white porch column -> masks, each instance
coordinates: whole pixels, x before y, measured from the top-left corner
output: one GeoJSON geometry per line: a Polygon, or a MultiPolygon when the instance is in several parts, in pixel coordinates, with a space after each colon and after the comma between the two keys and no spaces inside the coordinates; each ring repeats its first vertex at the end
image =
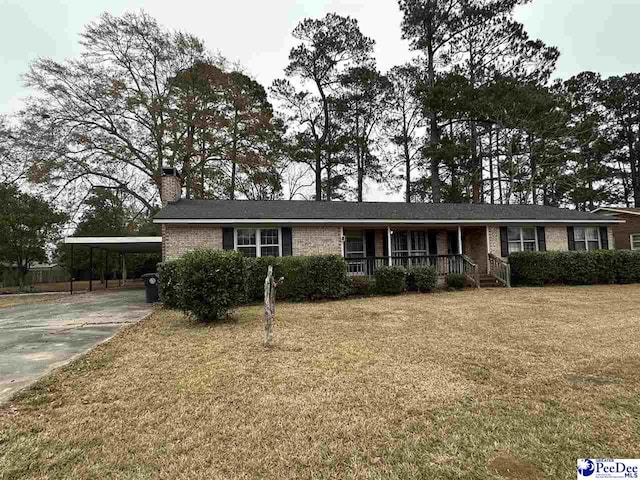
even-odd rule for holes
{"type": "Polygon", "coordinates": [[[391,228],[387,226],[387,247],[388,265],[390,266],[392,265],[391,252],[392,251],[391,244],[391,228]]]}
{"type": "Polygon", "coordinates": [[[121,269],[122,275],[122,285],[125,286],[126,284],[127,277],[126,262],[126,254],[123,253],[121,259],[122,257],[122,271],[121,269]]]}
{"type": "Polygon", "coordinates": [[[459,226],[457,227],[458,231],[458,254],[461,255],[463,254],[462,237],[462,233],[461,226],[459,226]]]}

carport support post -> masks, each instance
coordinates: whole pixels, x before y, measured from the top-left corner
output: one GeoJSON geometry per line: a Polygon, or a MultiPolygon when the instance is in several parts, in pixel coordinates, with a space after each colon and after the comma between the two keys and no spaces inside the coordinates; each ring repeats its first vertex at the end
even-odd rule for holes
{"type": "Polygon", "coordinates": [[[108,288],[108,276],[109,272],[108,267],[108,250],[105,249],[105,265],[104,269],[105,281],[105,290],[109,289],[108,288]]]}
{"type": "Polygon", "coordinates": [[[125,286],[126,284],[127,277],[126,260],[126,255],[124,252],[122,255],[122,285],[125,286]]]}
{"type": "MultiPolygon", "coordinates": [[[[122,276],[121,274],[120,277],[118,279],[118,285],[121,286],[122,284],[122,276]]],[[[121,266],[122,264],[122,252],[120,252],[119,255],[120,261],[121,266]]],[[[122,274],[122,270],[121,273],[122,274]]]]}
{"type": "Polygon", "coordinates": [[[73,288],[74,276],[73,278],[74,270],[74,246],[75,245],[71,244],[70,249],[70,295],[73,295],[73,288]]]}
{"type": "Polygon", "coordinates": [[[93,249],[94,248],[90,247],[90,251],[89,280],[89,292],[92,292],[92,287],[93,267],[93,249]]]}

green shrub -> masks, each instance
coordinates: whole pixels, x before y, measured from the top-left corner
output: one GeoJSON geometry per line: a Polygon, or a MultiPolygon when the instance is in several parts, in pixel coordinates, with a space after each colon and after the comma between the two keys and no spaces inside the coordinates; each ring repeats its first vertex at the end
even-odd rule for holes
{"type": "Polygon", "coordinates": [[[407,273],[405,268],[400,266],[383,266],[377,268],[374,275],[376,288],[376,293],[383,294],[398,294],[402,292],[406,289],[406,279],[407,273]]]}
{"type": "Polygon", "coordinates": [[[547,284],[587,285],[596,284],[631,283],[640,282],[640,253],[627,250],[595,250],[597,251],[543,252],[520,252],[512,254],[509,259],[512,276],[512,286],[541,286],[547,284]]]}
{"type": "MultiPolygon", "coordinates": [[[[274,266],[274,277],[276,280],[283,276],[282,273],[279,258],[275,257],[260,257],[258,258],[247,258],[246,262],[247,280],[246,278],[247,290],[246,301],[250,303],[264,300],[264,283],[269,265],[274,266]]],[[[275,291],[279,293],[281,286],[275,291]]]]}
{"type": "Polygon", "coordinates": [[[186,253],[178,262],[178,292],[180,296],[180,305],[181,309],[192,314],[196,318],[201,321],[212,321],[222,319],[230,309],[242,303],[246,297],[246,269],[244,256],[236,252],[207,249],[199,249],[186,253]]]}
{"type": "Polygon", "coordinates": [[[178,271],[179,261],[171,261],[158,264],[159,282],[159,293],[161,302],[168,308],[175,309],[180,308],[180,300],[178,271]]]}
{"type": "Polygon", "coordinates": [[[356,296],[367,296],[371,295],[375,293],[375,285],[373,281],[370,277],[364,276],[352,276],[351,279],[351,285],[350,294],[356,296]]]}
{"type": "Polygon", "coordinates": [[[436,287],[438,278],[438,273],[435,267],[431,266],[415,266],[407,269],[407,288],[414,291],[427,292],[431,291],[436,287]]]}
{"type": "Polygon", "coordinates": [[[264,284],[268,265],[274,265],[274,274],[276,278],[284,277],[284,282],[277,288],[277,298],[297,301],[306,300],[329,299],[342,298],[349,293],[351,284],[347,274],[347,264],[341,256],[314,256],[298,257],[288,256],[279,258],[270,257],[247,259],[248,284],[247,301],[258,301],[263,298],[264,284]]]}
{"type": "Polygon", "coordinates": [[[448,287],[455,289],[463,289],[465,285],[465,275],[458,273],[451,273],[447,275],[447,283],[448,287]]]}

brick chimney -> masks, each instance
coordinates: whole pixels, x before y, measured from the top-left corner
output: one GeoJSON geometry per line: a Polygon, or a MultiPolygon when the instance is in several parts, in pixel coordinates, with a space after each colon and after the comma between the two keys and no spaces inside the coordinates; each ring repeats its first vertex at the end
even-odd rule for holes
{"type": "Polygon", "coordinates": [[[162,206],[165,207],[170,202],[175,202],[181,198],[182,184],[182,180],[180,174],[176,168],[168,167],[162,167],[161,188],[161,198],[162,206]]]}

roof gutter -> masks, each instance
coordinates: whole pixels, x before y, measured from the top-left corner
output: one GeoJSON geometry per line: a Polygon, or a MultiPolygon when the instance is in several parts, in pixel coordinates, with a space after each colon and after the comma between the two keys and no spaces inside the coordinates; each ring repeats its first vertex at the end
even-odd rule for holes
{"type": "Polygon", "coordinates": [[[619,214],[623,214],[636,215],[640,216],[640,212],[627,210],[618,209],[614,207],[599,207],[590,213],[594,213],[602,211],[610,212],[619,214]]]}
{"type": "Polygon", "coordinates": [[[169,219],[155,218],[152,223],[163,224],[282,224],[335,224],[339,225],[348,224],[374,224],[378,225],[403,224],[453,225],[465,224],[474,225],[497,224],[521,224],[525,223],[536,224],[612,224],[625,223],[625,220],[615,220],[603,216],[603,218],[590,220],[585,219],[563,220],[548,219],[544,220],[536,219],[486,219],[472,220],[416,219],[322,219],[241,219],[169,219]]]}

